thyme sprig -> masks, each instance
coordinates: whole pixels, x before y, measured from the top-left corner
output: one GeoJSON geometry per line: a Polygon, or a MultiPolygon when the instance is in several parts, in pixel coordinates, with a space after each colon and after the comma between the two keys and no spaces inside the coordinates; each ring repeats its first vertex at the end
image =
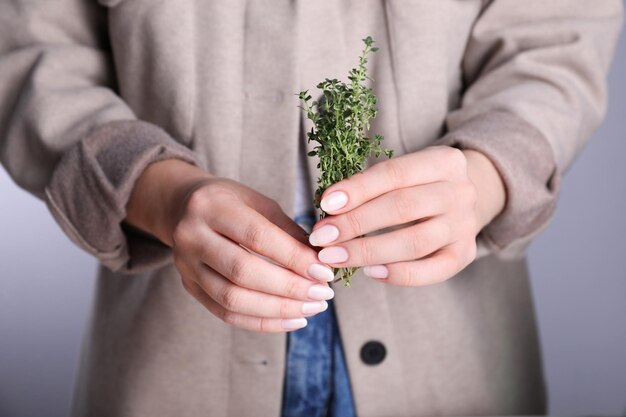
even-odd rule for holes
{"type": "MultiPolygon", "coordinates": [[[[394,150],[384,149],[380,145],[384,138],[376,133],[372,139],[366,136],[370,128],[370,120],[376,117],[378,110],[376,106],[377,98],[372,89],[366,85],[367,80],[374,82],[367,74],[368,55],[377,51],[372,38],[368,36],[363,41],[365,45],[359,58],[358,67],[351,69],[348,76],[349,84],[336,79],[326,79],[315,86],[323,93],[319,101],[313,101],[308,89],[298,94],[302,104],[300,107],[315,126],[307,134],[309,143],[314,140],[317,144],[308,156],[319,156],[317,168],[321,170],[317,182],[318,186],[313,202],[321,211],[320,220],[327,215],[320,207],[320,198],[323,192],[333,184],[364,170],[368,157],[373,154],[378,158],[382,153],[391,159],[394,150]]],[[[358,268],[335,268],[336,281],[341,280],[349,287],[351,278],[358,268]]]]}

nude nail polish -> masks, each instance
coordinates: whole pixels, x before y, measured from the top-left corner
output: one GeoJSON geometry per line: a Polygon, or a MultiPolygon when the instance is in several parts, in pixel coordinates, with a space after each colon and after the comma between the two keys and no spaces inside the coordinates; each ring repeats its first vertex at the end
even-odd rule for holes
{"type": "Polygon", "coordinates": [[[333,247],[323,248],[318,254],[318,258],[321,262],[328,263],[339,263],[347,261],[349,256],[347,251],[344,247],[334,246],[333,247]]]}
{"type": "Polygon", "coordinates": [[[286,330],[294,330],[302,328],[306,326],[308,321],[304,318],[297,318],[295,319],[283,319],[281,322],[282,328],[286,330]]]}
{"type": "Polygon", "coordinates": [[[369,277],[382,279],[383,278],[387,278],[388,274],[388,270],[386,266],[382,265],[374,265],[370,266],[367,266],[363,268],[363,273],[369,277]]]}
{"type": "Polygon", "coordinates": [[[311,245],[315,246],[319,246],[324,245],[330,243],[334,241],[338,238],[339,234],[339,230],[336,226],[330,225],[324,225],[314,230],[309,237],[309,241],[311,245]]]}
{"type": "Polygon", "coordinates": [[[302,308],[302,313],[305,314],[316,314],[324,311],[328,308],[328,304],[325,300],[320,302],[307,302],[303,303],[302,308]]]}
{"type": "Polygon", "coordinates": [[[323,199],[320,203],[321,208],[326,212],[329,212],[341,209],[347,204],[348,198],[347,194],[345,192],[337,191],[331,193],[323,199]]]}
{"type": "Polygon", "coordinates": [[[314,285],[309,288],[308,297],[315,300],[328,300],[334,298],[334,293],[333,289],[327,286],[323,285],[314,285]]]}
{"type": "Polygon", "coordinates": [[[309,275],[315,279],[326,282],[334,281],[334,274],[333,270],[323,265],[319,264],[311,264],[307,271],[309,275]]]}

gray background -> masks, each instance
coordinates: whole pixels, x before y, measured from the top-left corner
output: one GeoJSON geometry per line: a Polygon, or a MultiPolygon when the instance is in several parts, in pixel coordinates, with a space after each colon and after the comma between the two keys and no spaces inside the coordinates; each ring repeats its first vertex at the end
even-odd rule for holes
{"type": "MultiPolygon", "coordinates": [[[[556,415],[581,415],[586,414],[623,415],[626,409],[626,241],[626,165],[626,39],[622,36],[610,78],[610,103],[606,121],[565,178],[557,213],[549,229],[535,241],[530,251],[530,263],[550,400],[550,413],[556,415]]],[[[72,245],[56,225],[42,203],[16,187],[0,168],[0,416],[64,416],[68,413],[72,382],[76,371],[81,339],[90,307],[94,285],[95,261],[72,245]]]]}

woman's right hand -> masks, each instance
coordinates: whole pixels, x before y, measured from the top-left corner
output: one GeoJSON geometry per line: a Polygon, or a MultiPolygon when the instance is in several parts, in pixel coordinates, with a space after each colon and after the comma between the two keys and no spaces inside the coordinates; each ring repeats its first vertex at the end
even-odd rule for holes
{"type": "Polygon", "coordinates": [[[150,164],[138,179],[127,206],[127,222],[154,235],[173,248],[175,264],[181,275],[184,288],[218,318],[240,328],[264,332],[280,332],[294,330],[306,326],[306,318],[325,310],[334,293],[327,283],[334,278],[332,270],[318,261],[316,251],[308,245],[306,233],[285,214],[276,202],[249,188],[232,180],[212,176],[198,168],[179,160],[171,159],[150,164]]]}

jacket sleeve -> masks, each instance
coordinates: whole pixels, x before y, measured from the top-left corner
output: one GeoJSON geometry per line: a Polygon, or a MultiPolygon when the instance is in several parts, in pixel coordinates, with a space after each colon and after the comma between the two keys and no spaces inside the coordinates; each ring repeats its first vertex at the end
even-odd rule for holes
{"type": "Polygon", "coordinates": [[[535,235],[546,226],[554,211],[562,173],[566,171],[604,116],[607,98],[606,78],[621,26],[623,13],[621,0],[493,0],[486,3],[471,32],[462,64],[466,87],[460,108],[450,113],[446,121],[448,132],[438,143],[482,152],[495,164],[505,184],[507,201],[503,212],[484,228],[478,238],[479,256],[494,252],[514,256],[519,255],[535,235]]]}
{"type": "Polygon", "coordinates": [[[17,0],[0,2],[0,160],[14,181],[21,187],[44,201],[64,232],[78,245],[95,256],[106,266],[114,271],[137,272],[169,263],[170,249],[156,239],[125,224],[125,207],[136,179],[148,164],[162,159],[177,158],[198,166],[203,164],[192,151],[178,142],[157,126],[138,120],[134,113],[115,92],[114,74],[107,36],[105,10],[94,1],[76,0],[60,0],[38,1],[17,0]]]}

